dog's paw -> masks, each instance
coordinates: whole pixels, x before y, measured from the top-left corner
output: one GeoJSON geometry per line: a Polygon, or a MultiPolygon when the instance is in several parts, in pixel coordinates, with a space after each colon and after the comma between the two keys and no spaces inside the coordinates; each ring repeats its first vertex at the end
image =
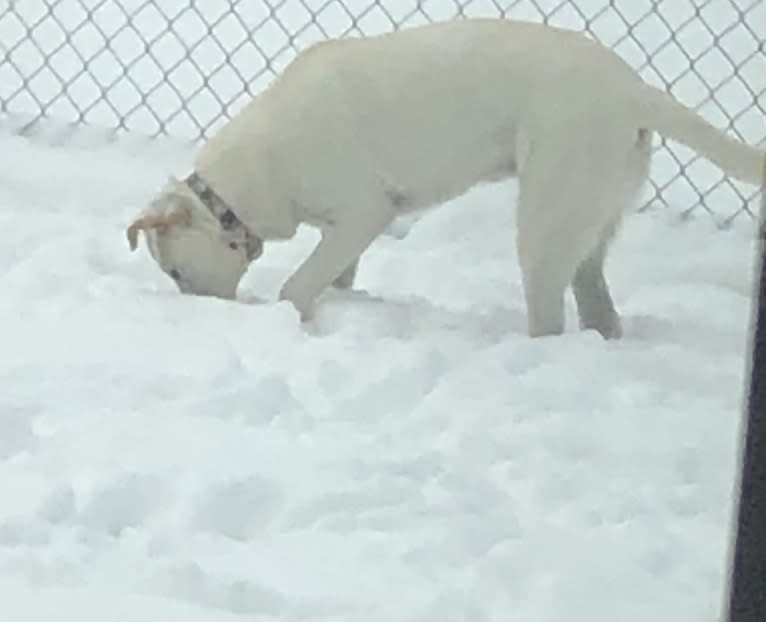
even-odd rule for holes
{"type": "Polygon", "coordinates": [[[582,330],[593,330],[597,332],[606,340],[615,340],[623,338],[623,331],[621,319],[615,312],[599,322],[580,322],[580,326],[582,330]]]}
{"type": "Polygon", "coordinates": [[[250,305],[261,305],[268,304],[268,299],[260,297],[254,294],[248,294],[240,294],[237,299],[237,300],[243,304],[250,305]]]}
{"type": "Polygon", "coordinates": [[[290,302],[298,312],[301,322],[307,322],[314,318],[314,305],[313,300],[301,295],[289,281],[281,290],[279,296],[279,300],[290,302]]]}

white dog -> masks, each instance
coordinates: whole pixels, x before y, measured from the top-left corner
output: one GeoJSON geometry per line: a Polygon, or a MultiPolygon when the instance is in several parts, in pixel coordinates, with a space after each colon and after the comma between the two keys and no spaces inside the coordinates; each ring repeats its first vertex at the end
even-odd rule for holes
{"type": "Polygon", "coordinates": [[[440,23],[369,38],[351,38],[320,43],[298,56],[279,79],[234,117],[199,151],[192,174],[183,181],[172,180],[127,231],[131,248],[135,250],[139,231],[144,231],[152,257],[178,284],[182,292],[232,298],[249,263],[262,253],[262,241],[291,238],[301,222],[320,228],[322,240],[284,285],[279,296],[292,302],[304,318],[310,316],[314,301],[328,286],[351,287],[359,257],[400,213],[438,205],[482,182],[519,177],[518,248],[531,336],[558,334],[564,330],[564,290],[572,284],[582,326],[614,339],[622,330],[603,273],[605,253],[622,215],[647,179],[653,131],[691,147],[733,177],[756,185],[764,172],[764,152],[730,138],[660,90],[650,87],[616,54],[579,33],[531,23],[508,20],[476,19],[440,23]]]}

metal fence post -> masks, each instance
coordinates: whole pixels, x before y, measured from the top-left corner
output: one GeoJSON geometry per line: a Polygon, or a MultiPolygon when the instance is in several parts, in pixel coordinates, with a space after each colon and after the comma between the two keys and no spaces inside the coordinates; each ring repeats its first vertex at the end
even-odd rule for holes
{"type": "MultiPolygon", "coordinates": [[[[751,374],[743,449],[736,534],[735,538],[729,599],[729,622],[763,622],[766,618],[766,220],[762,220],[759,248],[760,263],[754,315],[754,328],[751,349],[751,374]]],[[[761,194],[762,219],[766,216],[766,166],[761,194]]]]}

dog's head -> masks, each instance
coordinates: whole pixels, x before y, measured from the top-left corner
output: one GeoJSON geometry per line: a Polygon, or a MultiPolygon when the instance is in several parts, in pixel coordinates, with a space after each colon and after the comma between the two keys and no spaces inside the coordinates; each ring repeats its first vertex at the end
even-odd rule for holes
{"type": "Polygon", "coordinates": [[[238,284],[251,261],[261,255],[261,244],[254,245],[225,231],[219,222],[189,187],[185,183],[171,179],[151,203],[128,228],[126,233],[131,250],[137,249],[139,233],[144,232],[149,252],[162,271],[175,281],[182,293],[211,296],[230,299],[235,297],[238,284]]]}

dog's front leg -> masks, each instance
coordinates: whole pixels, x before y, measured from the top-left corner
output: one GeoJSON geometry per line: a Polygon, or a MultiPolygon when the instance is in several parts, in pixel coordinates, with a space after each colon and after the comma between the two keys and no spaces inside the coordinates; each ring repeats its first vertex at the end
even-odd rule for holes
{"type": "Polygon", "coordinates": [[[310,319],[313,314],[313,305],[318,296],[335,281],[342,281],[350,269],[354,269],[358,259],[374,239],[380,235],[393,220],[394,215],[390,210],[380,209],[348,217],[323,230],[321,239],[317,246],[296,271],[285,283],[280,293],[280,300],[289,300],[299,312],[303,321],[310,319]]]}

